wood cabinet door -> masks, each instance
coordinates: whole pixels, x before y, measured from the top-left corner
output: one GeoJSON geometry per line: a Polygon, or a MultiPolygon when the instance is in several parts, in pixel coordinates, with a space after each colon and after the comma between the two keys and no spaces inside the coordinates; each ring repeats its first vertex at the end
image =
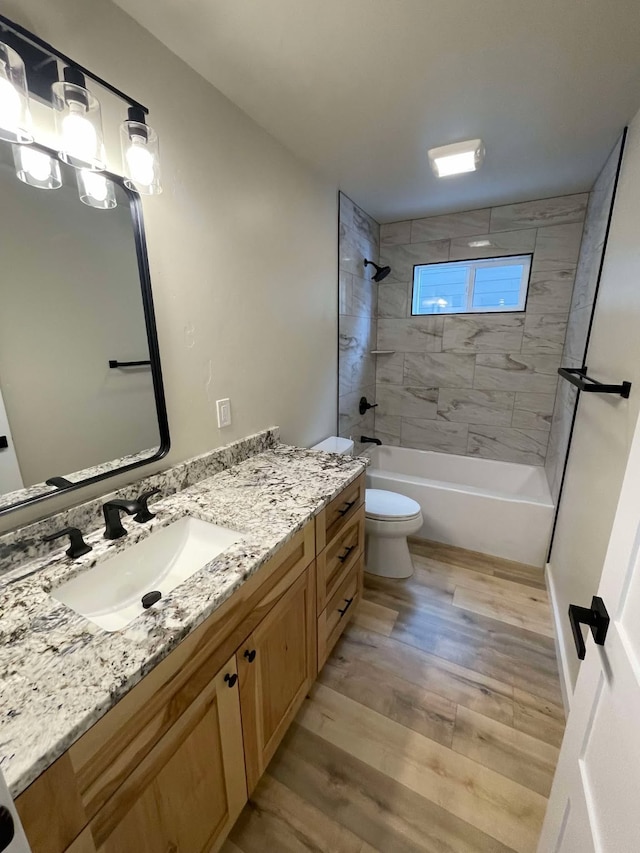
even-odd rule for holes
{"type": "Polygon", "coordinates": [[[290,588],[240,648],[237,654],[248,791],[252,792],[314,681],[317,671],[316,659],[315,582],[315,565],[313,562],[290,588]]]}
{"type": "Polygon", "coordinates": [[[235,655],[186,711],[91,822],[91,831],[99,853],[206,853],[219,849],[247,799],[235,655]]]}

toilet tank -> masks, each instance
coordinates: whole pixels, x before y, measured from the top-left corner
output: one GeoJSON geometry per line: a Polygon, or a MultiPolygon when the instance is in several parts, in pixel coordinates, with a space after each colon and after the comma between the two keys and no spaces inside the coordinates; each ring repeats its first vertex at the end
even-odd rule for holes
{"type": "Polygon", "coordinates": [[[330,436],[321,442],[309,448],[313,450],[352,456],[354,452],[354,442],[350,439],[334,436],[330,436]]]}

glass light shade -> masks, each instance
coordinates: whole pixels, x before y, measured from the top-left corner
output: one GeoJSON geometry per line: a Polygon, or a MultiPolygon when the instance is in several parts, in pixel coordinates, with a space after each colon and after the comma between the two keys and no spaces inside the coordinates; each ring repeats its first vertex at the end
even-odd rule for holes
{"type": "Polygon", "coordinates": [[[154,195],[162,192],[160,177],[159,144],[157,133],[143,122],[128,120],[121,125],[121,142],[125,183],[129,188],[141,194],[154,195]]]}
{"type": "Polygon", "coordinates": [[[96,171],[84,170],[78,170],[76,175],[79,195],[81,201],[88,206],[98,209],[106,210],[115,208],[117,204],[115,193],[115,188],[113,182],[104,175],[96,171]]]}
{"type": "Polygon", "coordinates": [[[105,163],[101,110],[99,101],[84,87],[68,81],[60,81],[52,84],[53,104],[59,148],[59,154],[62,160],[75,168],[96,171],[104,171],[105,163]]]}
{"type": "Polygon", "coordinates": [[[61,172],[59,162],[46,153],[30,145],[13,145],[13,154],[17,177],[24,183],[37,188],[46,189],[56,189],[62,186],[61,172]]]}
{"type": "Polygon", "coordinates": [[[4,43],[0,41],[0,139],[15,143],[31,143],[33,140],[25,66],[20,56],[15,50],[4,43]]]}

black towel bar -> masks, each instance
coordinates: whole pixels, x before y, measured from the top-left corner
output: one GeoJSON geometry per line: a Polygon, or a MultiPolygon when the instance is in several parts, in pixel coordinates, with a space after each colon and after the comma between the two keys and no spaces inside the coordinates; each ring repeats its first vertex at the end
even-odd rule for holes
{"type": "Polygon", "coordinates": [[[630,397],[631,382],[625,381],[620,384],[605,384],[598,381],[587,376],[587,366],[580,368],[558,368],[558,374],[582,391],[607,394],[617,394],[624,398],[630,397]]]}
{"type": "Polygon", "coordinates": [[[113,369],[120,368],[130,367],[151,366],[151,360],[129,361],[125,361],[109,360],[109,367],[113,369]]]}

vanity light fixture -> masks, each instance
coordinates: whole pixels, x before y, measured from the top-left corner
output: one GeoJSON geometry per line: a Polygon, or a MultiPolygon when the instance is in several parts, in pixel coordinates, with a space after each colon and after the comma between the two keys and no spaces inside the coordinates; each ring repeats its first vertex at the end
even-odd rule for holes
{"type": "Polygon", "coordinates": [[[78,169],[76,175],[79,196],[81,201],[85,204],[96,209],[106,210],[115,208],[117,204],[113,182],[102,173],[86,169],[78,169]]]}
{"type": "Polygon", "coordinates": [[[429,162],[436,177],[446,177],[476,171],[483,163],[485,152],[485,146],[480,138],[429,149],[428,154],[429,162]]]}
{"type": "Polygon", "coordinates": [[[48,154],[31,145],[21,145],[13,144],[13,154],[17,177],[26,184],[40,189],[56,189],[62,186],[61,172],[59,162],[48,154]]]}
{"type": "Polygon", "coordinates": [[[105,160],[100,102],[87,88],[84,75],[78,69],[68,66],[64,70],[64,80],[56,82],[52,86],[54,115],[60,148],[59,155],[64,162],[78,169],[101,171],[105,169],[105,160]]]}
{"type": "Polygon", "coordinates": [[[162,192],[160,180],[159,145],[157,133],[146,124],[144,111],[135,107],[129,107],[128,112],[128,119],[121,124],[121,142],[125,182],[129,188],[145,195],[154,195],[162,192]]]}
{"type": "Polygon", "coordinates": [[[15,143],[26,144],[33,142],[26,73],[23,60],[17,52],[4,42],[0,42],[0,139],[15,143]]]}

